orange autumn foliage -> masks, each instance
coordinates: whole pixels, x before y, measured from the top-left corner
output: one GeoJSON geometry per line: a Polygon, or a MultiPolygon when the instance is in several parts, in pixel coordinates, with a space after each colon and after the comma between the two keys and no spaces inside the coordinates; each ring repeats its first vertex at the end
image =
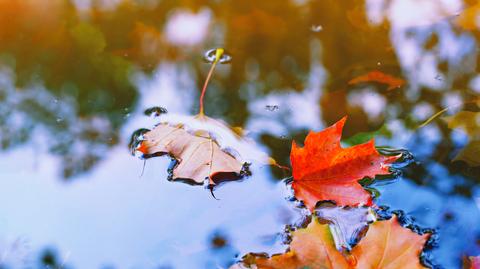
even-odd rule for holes
{"type": "Polygon", "coordinates": [[[266,258],[253,254],[249,254],[244,257],[242,264],[247,268],[270,269],[299,269],[303,268],[316,269],[368,269],[375,268],[402,269],[406,268],[413,269],[427,268],[420,263],[419,257],[430,234],[419,235],[400,225],[395,215],[389,220],[376,222],[371,225],[365,236],[358,245],[354,247],[351,253],[342,253],[337,250],[328,224],[321,224],[315,217],[307,227],[293,232],[290,247],[286,253],[266,258]]]}
{"type": "Polygon", "coordinates": [[[480,3],[476,4],[468,7],[461,12],[455,19],[455,24],[460,27],[466,30],[474,31],[478,29],[478,16],[480,13],[480,3]]]}
{"type": "Polygon", "coordinates": [[[377,175],[389,174],[389,165],[397,160],[399,156],[384,156],[379,154],[375,148],[373,139],[366,143],[343,149],[340,144],[341,134],[347,117],[345,117],[333,125],[318,133],[310,132],[306,138],[304,148],[298,147],[294,140],[290,156],[293,172],[293,181],[292,186],[296,198],[303,201],[309,210],[313,212],[317,201],[331,200],[341,206],[362,204],[371,205],[372,201],[371,195],[357,182],[365,177],[373,178],[377,175]]]}

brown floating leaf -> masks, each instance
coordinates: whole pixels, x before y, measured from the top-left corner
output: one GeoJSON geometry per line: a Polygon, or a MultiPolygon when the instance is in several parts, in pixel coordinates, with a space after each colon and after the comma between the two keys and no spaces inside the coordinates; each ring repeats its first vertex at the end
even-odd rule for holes
{"type": "Polygon", "coordinates": [[[190,180],[197,184],[201,184],[207,179],[209,179],[209,184],[214,185],[220,180],[226,178],[234,179],[239,177],[245,162],[239,160],[232,155],[222,150],[216,140],[212,138],[209,132],[205,131],[197,131],[193,134],[185,130],[183,125],[173,126],[167,123],[162,123],[157,126],[151,131],[144,134],[144,139],[137,149],[146,156],[169,155],[176,159],[178,163],[172,171],[172,180],[190,180]]]}

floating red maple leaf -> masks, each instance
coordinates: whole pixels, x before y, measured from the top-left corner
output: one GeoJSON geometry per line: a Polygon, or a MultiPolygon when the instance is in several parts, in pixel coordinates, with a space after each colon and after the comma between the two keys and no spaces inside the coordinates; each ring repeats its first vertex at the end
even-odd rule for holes
{"type": "Polygon", "coordinates": [[[296,198],[303,201],[312,213],[317,202],[323,200],[333,200],[340,206],[361,204],[372,205],[371,195],[357,182],[366,176],[372,178],[376,175],[389,174],[389,165],[397,160],[399,156],[384,156],[379,154],[375,148],[373,139],[366,143],[343,149],[340,144],[342,130],[347,117],[345,117],[333,125],[318,133],[310,132],[305,140],[305,147],[299,148],[294,140],[290,156],[293,172],[293,181],[292,185],[296,198]]]}

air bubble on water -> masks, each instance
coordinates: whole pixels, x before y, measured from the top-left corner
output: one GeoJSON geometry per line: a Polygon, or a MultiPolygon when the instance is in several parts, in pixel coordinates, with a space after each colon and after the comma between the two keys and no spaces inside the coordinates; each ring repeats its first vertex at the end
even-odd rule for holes
{"type": "Polygon", "coordinates": [[[59,123],[63,122],[63,118],[58,118],[57,117],[56,122],[59,123]]]}
{"type": "Polygon", "coordinates": [[[126,119],[130,117],[131,115],[131,113],[128,113],[124,115],[124,119],[126,119]]]}
{"type": "Polygon", "coordinates": [[[279,106],[277,105],[267,105],[266,104],[265,109],[271,112],[277,111],[279,108],[279,106]]]}
{"type": "MultiPolygon", "coordinates": [[[[208,50],[204,55],[204,60],[208,63],[214,63],[216,59],[216,55],[217,49],[210,49],[212,50],[208,50]]],[[[232,61],[232,57],[225,51],[221,56],[218,62],[222,64],[226,64],[232,61]]]]}
{"type": "Polygon", "coordinates": [[[443,76],[439,74],[438,73],[435,77],[435,80],[442,81],[444,80],[443,76]]]}
{"type": "Polygon", "coordinates": [[[152,107],[145,110],[144,113],[146,116],[153,117],[157,117],[161,115],[162,114],[168,113],[167,109],[166,109],[162,107],[154,106],[156,107],[152,107]]]}
{"type": "Polygon", "coordinates": [[[313,25],[312,24],[311,29],[312,32],[316,32],[317,33],[322,31],[323,30],[323,26],[319,25],[313,25]]]}

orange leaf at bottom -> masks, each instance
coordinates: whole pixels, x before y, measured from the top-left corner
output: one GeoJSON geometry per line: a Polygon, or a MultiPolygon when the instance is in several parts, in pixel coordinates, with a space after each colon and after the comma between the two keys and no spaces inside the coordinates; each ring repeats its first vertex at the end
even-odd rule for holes
{"type": "MultiPolygon", "coordinates": [[[[390,220],[380,221],[371,224],[365,237],[355,246],[350,254],[338,251],[328,224],[320,224],[315,216],[306,228],[297,230],[292,233],[292,240],[289,247],[289,251],[283,254],[273,256],[269,258],[251,254],[246,255],[243,260],[243,265],[247,268],[270,269],[357,269],[421,269],[426,268],[420,262],[420,255],[430,234],[419,235],[407,228],[401,226],[395,215],[390,220]]],[[[231,268],[240,268],[236,266],[231,268]]]]}
{"type": "Polygon", "coordinates": [[[297,269],[307,267],[313,269],[345,269],[350,268],[348,263],[341,253],[337,251],[333,237],[328,224],[320,224],[317,218],[313,218],[311,222],[306,228],[297,230],[292,233],[292,240],[290,244],[290,250],[284,254],[278,255],[274,255],[270,258],[259,257],[255,255],[250,254],[244,257],[243,263],[248,266],[255,265],[259,269],[297,269]]]}
{"type": "Polygon", "coordinates": [[[426,268],[420,262],[419,258],[425,244],[430,236],[430,234],[419,235],[406,228],[402,227],[399,223],[395,215],[389,221],[378,221],[370,225],[369,229],[365,237],[360,241],[358,245],[353,248],[352,254],[357,260],[357,268],[361,269],[374,268],[403,269],[405,268],[414,269],[426,268]]]}

